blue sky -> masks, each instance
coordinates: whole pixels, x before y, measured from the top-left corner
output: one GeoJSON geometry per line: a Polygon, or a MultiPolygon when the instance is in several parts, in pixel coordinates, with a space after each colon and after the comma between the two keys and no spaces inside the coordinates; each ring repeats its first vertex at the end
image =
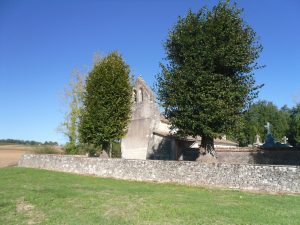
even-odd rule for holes
{"type": "MultiPolygon", "coordinates": [[[[194,12],[205,5],[211,6],[218,1],[174,0],[131,1],[55,0],[0,0],[0,139],[5,138],[27,139],[41,141],[50,140],[62,143],[66,140],[62,134],[56,132],[57,127],[63,119],[63,106],[59,97],[68,81],[71,73],[75,67],[82,68],[86,66],[91,67],[93,55],[97,51],[105,54],[113,50],[118,50],[130,66],[133,74],[142,75],[148,84],[152,85],[159,70],[159,63],[165,57],[163,43],[166,39],[168,32],[177,21],[178,16],[184,16],[190,7],[194,12]]],[[[300,1],[296,0],[250,0],[239,0],[238,6],[244,8],[243,18],[257,33],[264,48],[258,63],[266,65],[264,69],[255,72],[256,82],[265,84],[258,98],[272,101],[280,107],[286,104],[291,107],[300,99],[300,1]]]]}

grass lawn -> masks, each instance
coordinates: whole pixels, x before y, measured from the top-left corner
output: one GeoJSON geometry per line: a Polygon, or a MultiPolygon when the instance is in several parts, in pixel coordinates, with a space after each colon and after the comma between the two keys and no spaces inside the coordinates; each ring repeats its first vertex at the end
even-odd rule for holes
{"type": "Polygon", "coordinates": [[[11,167],[0,169],[0,224],[85,224],[219,224],[300,224],[300,196],[257,194],[237,191],[191,187],[180,185],[137,182],[115,180],[34,169],[11,167]]]}

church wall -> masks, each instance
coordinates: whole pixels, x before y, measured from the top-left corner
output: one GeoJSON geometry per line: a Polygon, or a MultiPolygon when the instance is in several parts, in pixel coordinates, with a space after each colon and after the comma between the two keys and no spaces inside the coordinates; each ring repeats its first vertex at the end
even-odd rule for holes
{"type": "Polygon", "coordinates": [[[132,111],[131,120],[128,126],[128,132],[122,140],[121,145],[122,158],[129,159],[146,159],[149,151],[149,141],[151,140],[153,131],[159,122],[160,114],[158,110],[154,101],[154,97],[152,91],[147,86],[140,76],[136,82],[133,95],[133,99],[134,101],[132,111]]]}
{"type": "Polygon", "coordinates": [[[148,119],[133,120],[130,125],[128,129],[127,135],[123,138],[121,144],[122,154],[122,158],[131,159],[146,159],[148,144],[150,135],[151,135],[149,128],[151,125],[152,121],[149,117],[148,119]]]}
{"type": "Polygon", "coordinates": [[[154,135],[153,133],[151,139],[149,142],[148,150],[147,159],[164,160],[175,160],[176,158],[175,150],[175,146],[173,146],[174,139],[170,137],[167,137],[159,135],[154,133],[154,135]]]}

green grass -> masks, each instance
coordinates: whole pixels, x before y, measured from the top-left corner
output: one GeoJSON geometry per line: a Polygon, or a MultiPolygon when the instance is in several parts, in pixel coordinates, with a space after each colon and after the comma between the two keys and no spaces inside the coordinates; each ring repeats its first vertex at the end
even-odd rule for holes
{"type": "Polygon", "coordinates": [[[180,185],[124,181],[85,176],[41,170],[11,167],[0,169],[0,224],[111,224],[242,224],[300,224],[300,196],[258,194],[237,191],[191,187],[180,185]]]}

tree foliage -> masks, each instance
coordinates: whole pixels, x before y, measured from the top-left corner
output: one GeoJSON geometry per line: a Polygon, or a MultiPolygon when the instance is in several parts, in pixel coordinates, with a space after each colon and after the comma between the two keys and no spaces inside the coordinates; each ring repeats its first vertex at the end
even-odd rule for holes
{"type": "Polygon", "coordinates": [[[242,146],[252,144],[256,141],[255,137],[257,134],[261,137],[261,141],[265,140],[267,132],[264,126],[265,126],[267,122],[270,122],[272,126],[271,132],[276,140],[281,141],[283,137],[287,135],[289,131],[290,117],[290,111],[286,106],[281,109],[277,109],[279,108],[271,102],[263,101],[259,101],[251,106],[244,114],[243,119],[243,127],[237,138],[242,146]]]}
{"type": "Polygon", "coordinates": [[[117,52],[113,52],[108,55],[100,59],[89,74],[86,83],[86,90],[83,102],[83,108],[80,117],[79,131],[80,139],[83,144],[94,144],[92,145],[103,147],[104,151],[108,149],[110,144],[115,140],[120,139],[126,134],[126,127],[130,118],[131,107],[132,89],[129,78],[130,70],[128,66],[117,52]]]}
{"type": "Polygon", "coordinates": [[[236,127],[239,123],[241,113],[253,99],[257,96],[258,90],[251,72],[259,67],[255,62],[263,48],[257,41],[256,35],[252,28],[244,22],[241,16],[242,10],[238,9],[235,4],[231,7],[229,2],[221,2],[211,10],[204,8],[195,13],[190,10],[185,18],[179,18],[178,22],[170,32],[165,44],[167,64],[161,65],[162,71],[157,77],[157,93],[161,104],[165,110],[164,114],[170,121],[173,127],[177,129],[180,136],[202,136],[201,146],[208,151],[213,150],[213,137],[228,132],[236,127]]]}
{"type": "Polygon", "coordinates": [[[44,145],[57,146],[58,144],[57,142],[53,141],[45,141],[44,143],[42,142],[30,140],[26,140],[12,139],[0,139],[0,145],[5,144],[13,144],[30,145],[44,145]]]}
{"type": "Polygon", "coordinates": [[[72,73],[69,85],[65,89],[63,99],[67,106],[67,110],[64,120],[58,129],[61,132],[68,138],[68,142],[65,147],[66,152],[69,154],[76,154],[77,152],[76,147],[79,141],[78,134],[78,128],[80,111],[82,106],[83,96],[85,89],[85,75],[76,68],[72,73]]]}
{"type": "Polygon", "coordinates": [[[289,141],[294,146],[300,143],[300,104],[299,102],[296,106],[291,109],[290,114],[290,127],[288,135],[289,141]]]}

